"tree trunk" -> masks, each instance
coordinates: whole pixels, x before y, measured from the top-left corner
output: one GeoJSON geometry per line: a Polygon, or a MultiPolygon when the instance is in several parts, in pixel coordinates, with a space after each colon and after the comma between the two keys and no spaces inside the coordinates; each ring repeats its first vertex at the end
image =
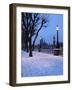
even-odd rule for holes
{"type": "Polygon", "coordinates": [[[27,53],[28,51],[28,31],[25,31],[25,39],[24,37],[25,41],[25,46],[27,53]]]}
{"type": "Polygon", "coordinates": [[[29,56],[32,57],[32,48],[31,37],[29,39],[29,56]]]}
{"type": "Polygon", "coordinates": [[[26,47],[26,52],[28,52],[28,42],[27,40],[25,47],[26,45],[25,49],[26,47]]]}
{"type": "Polygon", "coordinates": [[[35,41],[36,41],[38,34],[41,29],[43,25],[43,23],[42,23],[36,34],[35,38],[33,42],[33,51],[34,49],[35,41]]]}
{"type": "Polygon", "coordinates": [[[38,31],[33,42],[33,49],[34,51],[35,42],[37,38],[39,31],[38,31]]]}

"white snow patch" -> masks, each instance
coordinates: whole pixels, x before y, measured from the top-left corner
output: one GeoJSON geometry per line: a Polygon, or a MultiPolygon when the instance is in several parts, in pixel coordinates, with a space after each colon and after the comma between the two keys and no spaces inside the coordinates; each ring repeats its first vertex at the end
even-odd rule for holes
{"type": "Polygon", "coordinates": [[[53,75],[59,75],[63,74],[63,57],[61,56],[55,56],[51,54],[44,53],[40,52],[37,52],[33,51],[33,57],[29,57],[29,53],[27,53],[23,51],[22,52],[22,56],[21,69],[21,73],[22,77],[27,76],[38,76],[53,75]]]}

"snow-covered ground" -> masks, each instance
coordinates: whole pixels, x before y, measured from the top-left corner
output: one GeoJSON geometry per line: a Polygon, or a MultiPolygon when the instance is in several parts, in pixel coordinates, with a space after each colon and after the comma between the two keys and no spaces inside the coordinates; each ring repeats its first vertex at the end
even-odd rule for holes
{"type": "Polygon", "coordinates": [[[23,51],[22,50],[22,55],[21,59],[22,57],[21,64],[21,76],[24,77],[39,76],[46,76],[51,75],[49,76],[54,75],[62,75],[63,73],[63,57],[61,56],[53,56],[55,55],[45,53],[33,51],[33,57],[29,57],[29,53],[27,53],[23,51]]]}

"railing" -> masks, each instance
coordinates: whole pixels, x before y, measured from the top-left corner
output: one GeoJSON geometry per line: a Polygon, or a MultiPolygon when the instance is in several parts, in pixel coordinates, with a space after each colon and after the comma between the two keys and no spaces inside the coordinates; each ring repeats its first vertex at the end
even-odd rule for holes
{"type": "MultiPolygon", "coordinates": [[[[63,55],[63,49],[61,48],[54,48],[50,47],[52,48],[42,48],[41,47],[40,52],[51,54],[58,55],[63,55]]],[[[39,51],[38,48],[35,48],[34,51],[39,51]]]]}

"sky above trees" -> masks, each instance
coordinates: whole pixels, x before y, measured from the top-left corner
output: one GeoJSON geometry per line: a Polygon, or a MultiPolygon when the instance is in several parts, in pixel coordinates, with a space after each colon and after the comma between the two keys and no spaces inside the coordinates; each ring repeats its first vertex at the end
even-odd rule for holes
{"type": "MultiPolygon", "coordinates": [[[[46,25],[48,27],[43,27],[42,30],[41,29],[36,40],[35,44],[39,44],[40,43],[40,39],[43,38],[46,43],[51,44],[53,43],[53,37],[54,35],[56,40],[57,39],[56,36],[57,38],[56,34],[57,36],[56,27],[57,23],[59,27],[59,42],[63,42],[63,15],[61,14],[40,14],[45,17],[48,21],[46,25]]],[[[33,35],[33,37],[32,40],[34,37],[33,35]]]]}

